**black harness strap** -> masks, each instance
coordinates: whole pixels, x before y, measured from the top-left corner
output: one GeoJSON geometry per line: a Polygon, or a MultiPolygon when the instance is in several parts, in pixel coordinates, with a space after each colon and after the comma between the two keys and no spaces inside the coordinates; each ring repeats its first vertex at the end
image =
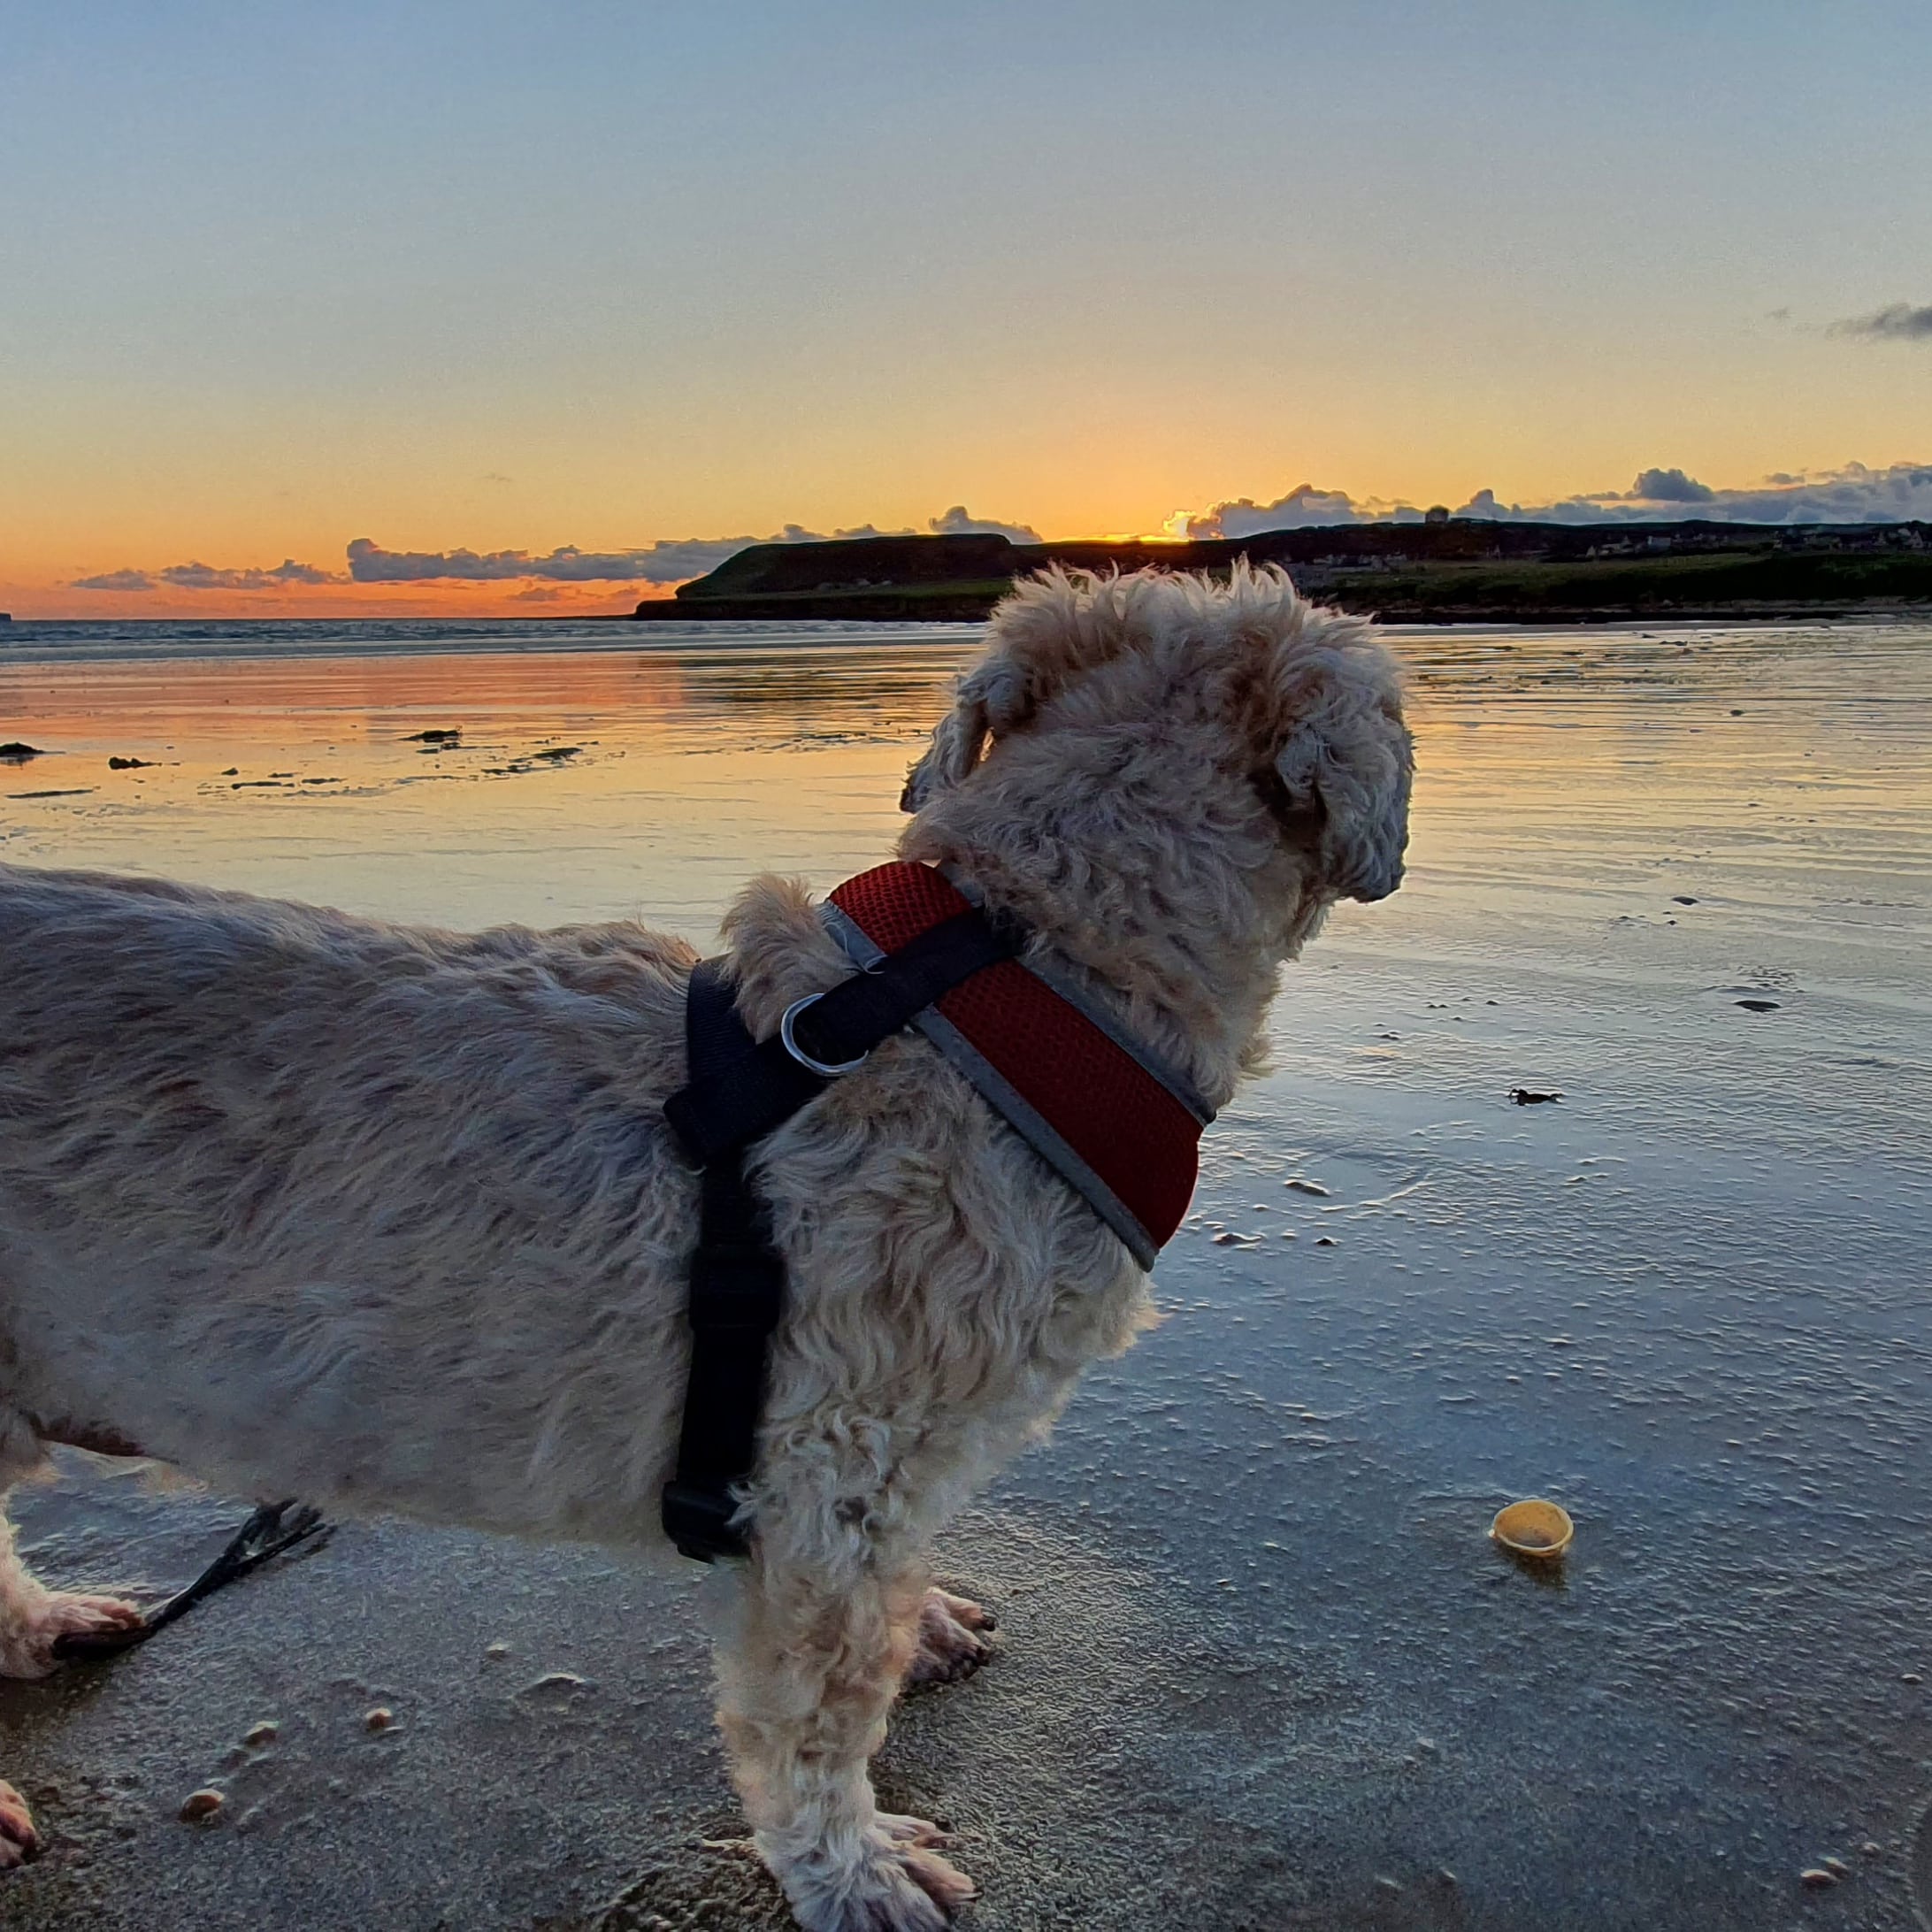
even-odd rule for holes
{"type": "MultiPolygon", "coordinates": [[[[691,1263],[687,1317],[692,1332],[691,1358],[676,1474],[663,1493],[663,1528],[682,1554],[702,1560],[742,1552],[744,1539],[731,1522],[737,1506],[731,1487],[753,1467],[768,1339],[783,1310],[784,1263],[771,1242],[768,1216],[744,1174],[744,1147],[739,1144],[707,1158],[702,1175],[699,1241],[691,1263]]],[[[735,992],[719,961],[703,961],[693,970],[686,1007],[687,1067],[692,1082],[711,1079],[751,1054],[755,1045],[735,1010],[735,992]]]]}
{"type": "Polygon", "coordinates": [[[676,1473],[662,1498],[663,1528],[681,1553],[702,1560],[746,1553],[746,1532],[736,1522],[738,1490],[754,1470],[770,1338],[783,1314],[785,1263],[772,1239],[769,1215],[745,1177],[745,1151],[823,1091],[830,1077],[805,1064],[809,1059],[830,1069],[855,1062],[972,973],[1018,952],[1023,936],[974,910],[947,920],[877,963],[786,1015],[794,1051],[780,1035],[755,1045],[736,1012],[735,988],[720,961],[705,961],[692,970],[686,1012],[688,1084],[664,1104],[666,1119],[702,1169],[699,1240],[691,1262],[688,1309],[692,1352],[676,1473]]]}

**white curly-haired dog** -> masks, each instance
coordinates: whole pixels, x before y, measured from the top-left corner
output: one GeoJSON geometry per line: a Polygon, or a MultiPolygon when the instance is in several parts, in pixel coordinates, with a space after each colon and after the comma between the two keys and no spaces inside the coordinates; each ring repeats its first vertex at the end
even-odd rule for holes
{"type": "MultiPolygon", "coordinates": [[[[657,1503],[674,1454],[690,1346],[685,1315],[697,1184],[660,1113],[684,1077],[687,946],[632,924],[456,934],[151,880],[0,867],[0,1491],[42,1459],[45,1439],[122,1440],[227,1489],[525,1535],[663,1547],[657,1503]]],[[[1148,1318],[1147,1278],[1121,1240],[923,1037],[897,1035],[758,1146],[751,1166],[790,1269],[749,1500],[756,1530],[718,1645],[718,1715],[758,1848],[813,1932],[939,1928],[971,1890],[925,1822],[878,1812],[867,1769],[904,1680],[962,1674],[985,1650],[985,1614],[929,1586],[927,1539],[992,1470],[1046,1430],[1086,1363],[1124,1347],[1148,1318]]],[[[1395,663],[1366,622],[1301,602],[1283,573],[1238,567],[1230,577],[1048,575],[1014,592],[908,781],[902,858],[947,867],[1029,932],[1028,946],[1218,1107],[1252,1066],[1276,978],[1338,897],[1383,897],[1400,880],[1412,763],[1395,663]]],[[[763,1039],[789,1004],[852,970],[800,884],[764,876],[745,888],[724,924],[741,1016],[763,1039]]],[[[46,1673],[60,1637],[126,1622],[130,1606],[51,1589],[26,1571],[0,1519],[0,1675],[46,1673]]],[[[0,1783],[0,1866],[34,1847],[25,1806],[0,1783]]]]}

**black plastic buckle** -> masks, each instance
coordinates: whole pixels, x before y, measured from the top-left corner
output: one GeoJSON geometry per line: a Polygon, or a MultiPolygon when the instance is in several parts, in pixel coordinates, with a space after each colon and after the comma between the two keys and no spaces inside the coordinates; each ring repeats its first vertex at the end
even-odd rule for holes
{"type": "Polygon", "coordinates": [[[708,1563],[721,1558],[741,1557],[747,1553],[744,1532],[732,1524],[738,1505],[729,1494],[712,1491],[677,1480],[666,1484],[662,1499],[662,1521],[665,1532],[682,1556],[708,1563]]]}

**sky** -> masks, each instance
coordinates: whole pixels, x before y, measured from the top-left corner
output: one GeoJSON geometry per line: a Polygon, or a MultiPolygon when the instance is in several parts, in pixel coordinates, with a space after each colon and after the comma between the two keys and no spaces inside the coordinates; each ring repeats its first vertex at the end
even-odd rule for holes
{"type": "Polygon", "coordinates": [[[0,607],[23,617],[586,611],[625,608],[755,539],[862,530],[1003,527],[1054,536],[1227,533],[1429,506],[1502,513],[1932,517],[1932,11],[1920,0],[1609,0],[1591,9],[1535,0],[955,4],[346,4],[0,0],[0,607]]]}

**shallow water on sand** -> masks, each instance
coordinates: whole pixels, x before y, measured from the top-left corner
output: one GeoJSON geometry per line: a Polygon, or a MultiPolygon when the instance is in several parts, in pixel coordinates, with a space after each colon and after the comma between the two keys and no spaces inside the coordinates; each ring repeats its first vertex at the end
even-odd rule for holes
{"type": "MultiPolygon", "coordinates": [[[[953,1563],[1000,1600],[1011,1652],[976,1686],[909,1706],[885,1760],[885,1782],[954,1821],[985,1895],[977,1925],[1698,1928],[1909,1926],[1913,1833],[1932,1792],[1932,1096],[1931,631],[1867,626],[1405,632],[1421,758],[1409,882],[1384,905],[1345,908],[1288,978],[1274,1019],[1277,1064],[1210,1133],[1198,1210],[1158,1271],[1166,1324],[1088,1381],[1048,1449],[1028,1458],[947,1545],[953,1563]],[[1513,1568],[1484,1537],[1501,1502],[1537,1493],[1566,1505],[1578,1537],[1555,1576],[1513,1568]]],[[[760,867],[801,872],[820,888],[886,855],[900,778],[974,635],[649,637],[611,628],[571,655],[532,648],[211,657],[13,639],[0,657],[0,734],[46,750],[0,770],[0,859],[147,870],[441,924],[642,916],[705,941],[734,886],[760,867]]],[[[433,1924],[457,1884],[454,1924],[525,1925],[631,1887],[636,1916],[556,1922],[674,1923],[733,1890],[703,1843],[732,1813],[702,1733],[701,1665],[680,1648],[676,1708],[650,1707],[650,1742],[699,1793],[632,1769],[648,1706],[532,1720],[565,1780],[633,1782],[619,1829],[558,1824],[573,1871],[478,1836],[469,1879],[424,1876],[425,1837],[461,1831],[475,1794],[426,1758],[388,1782],[382,1817],[331,1844],[304,1924],[433,1924]]],[[[418,1595],[464,1571],[560,1579],[553,1648],[610,1635],[581,1561],[380,1528],[246,1591],[256,1620],[356,1589],[349,1565],[418,1595]]],[[[160,1644],[80,1715],[42,1692],[6,1693],[31,1768],[85,1783],[114,1739],[184,1790],[208,1774],[139,1732],[160,1644]]],[[[156,1795],[101,1798],[211,1925],[235,1925],[314,1879],[226,1851],[190,1852],[156,1795]]],[[[163,1537],[185,1502],[130,1503],[126,1483],[80,1463],[20,1509],[27,1537],[104,1570],[105,1530],[163,1537]]],[[[100,1878],[44,1860],[20,1894],[45,1925],[121,1922],[137,1867],[82,1834],[100,1878]]],[[[511,1777],[519,1742],[489,1728],[487,1693],[437,1660],[419,1618],[383,1662],[471,1720],[487,1779],[511,1777]]],[[[609,1590],[657,1609],[686,1591],[624,1569],[609,1590]]],[[[196,1616],[247,1654],[249,1623],[218,1598],[196,1616]]],[[[756,1882],[724,1922],[767,1923],[756,1882]]]]}

